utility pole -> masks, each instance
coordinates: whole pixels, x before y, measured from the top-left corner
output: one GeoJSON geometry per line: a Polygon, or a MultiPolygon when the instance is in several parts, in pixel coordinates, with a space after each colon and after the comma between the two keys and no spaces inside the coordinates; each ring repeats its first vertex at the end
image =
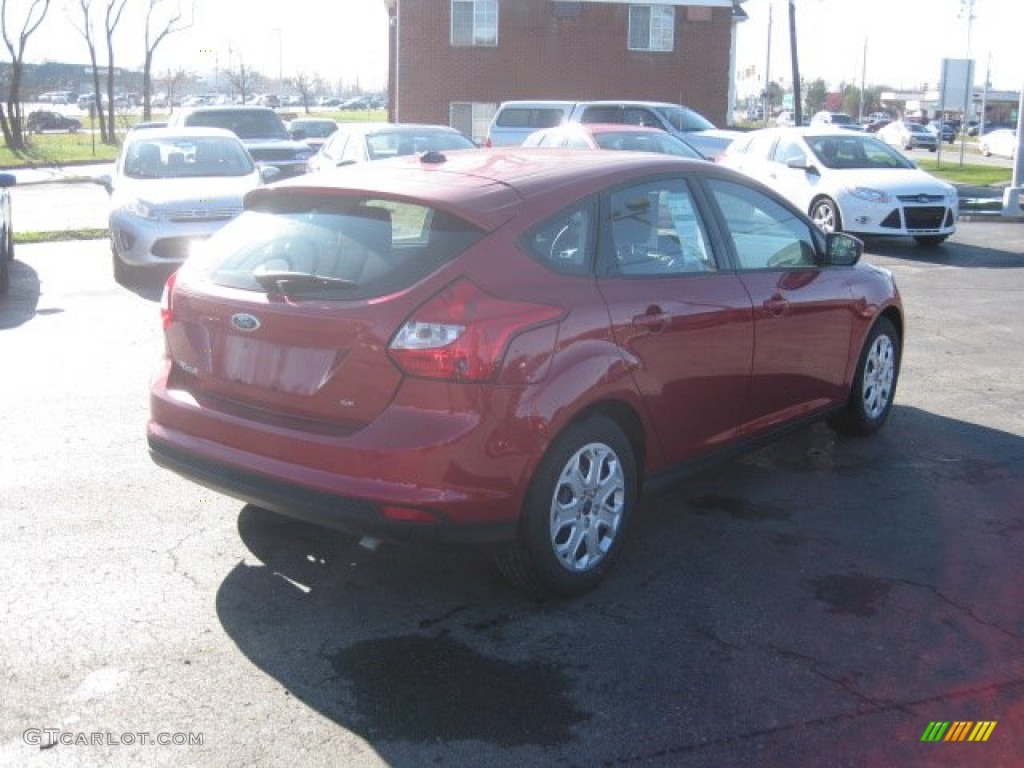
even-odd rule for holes
{"type": "Polygon", "coordinates": [[[768,10],[767,47],[765,71],[764,82],[763,106],[764,118],[766,125],[771,118],[770,103],[770,92],[769,88],[770,78],[771,50],[772,22],[772,7],[769,3],[768,10]]]}
{"type": "Polygon", "coordinates": [[[789,0],[789,22],[791,57],[793,95],[794,109],[794,123],[797,127],[802,125],[802,92],[798,60],[798,54],[796,30],[796,19],[795,0],[789,0]]]}

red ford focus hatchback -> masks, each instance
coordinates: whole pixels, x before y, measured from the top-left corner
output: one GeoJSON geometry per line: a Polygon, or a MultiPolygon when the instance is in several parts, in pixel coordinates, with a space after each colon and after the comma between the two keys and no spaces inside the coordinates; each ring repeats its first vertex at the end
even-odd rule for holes
{"type": "Polygon", "coordinates": [[[794,423],[819,417],[859,434],[877,431],[889,414],[898,377],[903,328],[900,298],[890,273],[859,262],[863,245],[849,234],[824,235],[801,213],[765,187],[710,163],[648,154],[516,149],[431,153],[300,177],[249,193],[243,214],[215,234],[167,282],[162,308],[167,352],[152,384],[148,439],[154,461],[203,485],[284,515],[374,537],[458,540],[497,543],[498,565],[511,580],[540,593],[573,595],[593,587],[616,559],[644,484],[725,448],[739,448],[794,423]]]}

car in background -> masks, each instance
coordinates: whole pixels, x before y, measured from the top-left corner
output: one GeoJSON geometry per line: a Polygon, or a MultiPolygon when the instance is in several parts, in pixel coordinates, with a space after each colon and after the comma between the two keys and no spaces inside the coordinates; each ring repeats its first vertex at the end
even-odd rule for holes
{"type": "Polygon", "coordinates": [[[845,231],[864,235],[910,236],[923,245],[938,245],[955,232],[958,207],[958,195],[955,187],[921,170],[901,153],[871,135],[823,126],[802,128],[777,128],[751,132],[733,144],[720,162],[773,188],[804,212],[825,232],[845,231]]]}
{"type": "Polygon", "coordinates": [[[280,514],[373,538],[487,543],[508,579],[540,595],[574,596],[598,585],[621,552],[647,481],[732,448],[750,447],[786,428],[816,417],[855,434],[880,430],[891,410],[900,367],[903,315],[892,273],[859,263],[864,244],[845,233],[824,234],[807,217],[772,191],[716,164],[650,153],[499,148],[401,157],[269,185],[247,195],[244,213],[216,233],[167,281],[161,308],[166,345],[151,384],[147,439],[154,462],[202,485],[280,514]]]}
{"type": "Polygon", "coordinates": [[[880,118],[867,122],[863,127],[864,132],[869,133],[877,133],[892,122],[890,118],[880,118]]]}
{"type": "Polygon", "coordinates": [[[9,189],[16,184],[16,178],[13,174],[0,172],[0,231],[0,273],[0,297],[8,293],[11,281],[10,274],[10,267],[14,257],[14,249],[10,193],[9,189]]]}
{"type": "Polygon", "coordinates": [[[853,130],[860,130],[860,128],[851,116],[843,112],[823,111],[819,111],[814,114],[809,122],[810,126],[817,126],[826,125],[853,130]]]}
{"type": "Polygon", "coordinates": [[[475,144],[456,129],[441,125],[408,123],[355,122],[341,124],[338,129],[309,161],[308,170],[312,172],[331,168],[407,155],[475,148],[475,144]]]}
{"type": "Polygon", "coordinates": [[[236,105],[208,106],[184,107],[175,110],[168,119],[169,127],[216,127],[232,131],[239,137],[255,161],[261,166],[272,166],[278,170],[278,178],[286,178],[304,173],[308,162],[316,151],[305,142],[291,139],[281,117],[270,107],[236,105]]]}
{"type": "Polygon", "coordinates": [[[47,110],[38,110],[29,113],[26,119],[26,128],[33,133],[40,133],[46,131],[66,131],[70,133],[75,133],[82,128],[82,122],[76,118],[69,117],[59,112],[47,110]]]}
{"type": "Polygon", "coordinates": [[[574,107],[574,102],[566,101],[542,100],[538,101],[507,101],[500,104],[490,122],[484,143],[484,147],[520,146],[529,135],[538,130],[558,126],[564,122],[574,107]]]}
{"type": "Polygon", "coordinates": [[[937,136],[941,136],[940,140],[950,144],[954,144],[957,134],[957,129],[955,125],[948,121],[938,121],[932,120],[924,127],[937,136]]]}
{"type": "Polygon", "coordinates": [[[538,130],[526,138],[522,147],[545,147],[579,149],[598,149],[624,151],[647,151],[694,159],[705,159],[698,151],[682,140],[657,128],[618,124],[567,124],[557,127],[538,130]]]}
{"type": "Polygon", "coordinates": [[[313,148],[318,150],[338,128],[338,122],[327,118],[302,117],[291,120],[287,126],[289,134],[293,140],[303,141],[313,148]]]}
{"type": "Polygon", "coordinates": [[[880,129],[876,134],[879,139],[888,145],[908,150],[919,148],[935,152],[938,147],[938,138],[936,134],[930,131],[918,122],[903,120],[897,120],[880,129]]]}
{"type": "Polygon", "coordinates": [[[980,153],[985,156],[997,155],[1014,159],[1019,144],[1016,129],[1000,128],[985,134],[978,140],[978,148],[980,153]]]}
{"type": "Polygon", "coordinates": [[[685,141],[709,160],[715,160],[722,155],[729,143],[743,133],[737,131],[717,129],[712,123],[695,111],[685,106],[665,102],[643,101],[592,101],[576,103],[566,121],[577,123],[625,124],[659,128],[685,141]]]}
{"type": "Polygon", "coordinates": [[[204,127],[176,127],[131,131],[126,135],[112,174],[99,176],[96,181],[104,186],[110,195],[109,230],[114,278],[121,284],[131,283],[142,269],[159,265],[176,266],[185,260],[191,248],[241,213],[243,196],[277,174],[276,169],[260,169],[236,135],[224,129],[204,127]]]}

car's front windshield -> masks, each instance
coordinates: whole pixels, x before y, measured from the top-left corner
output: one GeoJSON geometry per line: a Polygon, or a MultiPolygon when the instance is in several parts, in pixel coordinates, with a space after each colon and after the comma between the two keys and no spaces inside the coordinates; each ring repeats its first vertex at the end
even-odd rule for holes
{"type": "Polygon", "coordinates": [[[859,136],[854,134],[849,136],[826,135],[806,136],[805,141],[820,163],[829,169],[907,169],[917,167],[903,155],[872,136],[859,136]]]}
{"type": "Polygon", "coordinates": [[[142,179],[190,178],[203,177],[239,177],[253,173],[255,169],[252,159],[238,141],[229,137],[172,137],[135,140],[125,147],[123,174],[129,178],[142,179]]]}

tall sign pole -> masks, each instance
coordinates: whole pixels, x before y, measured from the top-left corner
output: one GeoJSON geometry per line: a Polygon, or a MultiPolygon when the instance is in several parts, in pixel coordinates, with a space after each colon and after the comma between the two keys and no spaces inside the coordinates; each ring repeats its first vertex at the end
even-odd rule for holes
{"type": "Polygon", "coordinates": [[[1024,181],[1024,83],[1022,83],[1019,99],[1017,114],[1017,123],[1016,134],[1017,144],[1011,184],[1004,192],[1002,215],[1018,217],[1022,215],[1021,206],[1021,186],[1024,181]]]}

